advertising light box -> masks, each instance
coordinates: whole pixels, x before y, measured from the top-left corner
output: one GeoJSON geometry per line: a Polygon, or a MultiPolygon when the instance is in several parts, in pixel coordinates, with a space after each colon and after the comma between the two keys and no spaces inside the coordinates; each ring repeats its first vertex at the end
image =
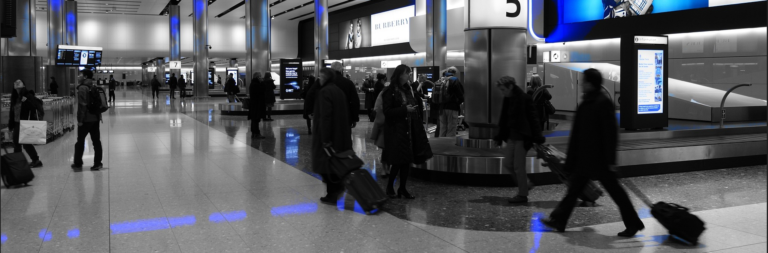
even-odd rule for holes
{"type": "Polygon", "coordinates": [[[340,45],[339,49],[344,50],[362,48],[371,47],[371,17],[367,16],[346,21],[339,24],[340,45]]]}
{"type": "Polygon", "coordinates": [[[371,41],[371,46],[377,46],[402,43],[408,43],[410,34],[409,27],[410,18],[414,16],[415,12],[415,6],[413,5],[389,11],[371,15],[370,19],[371,41]]]}
{"type": "Polygon", "coordinates": [[[646,15],[702,8],[714,7],[737,4],[765,1],[766,0],[568,0],[564,2],[563,16],[566,23],[592,21],[606,19],[621,18],[646,15]]]}
{"type": "Polygon", "coordinates": [[[300,98],[301,86],[299,85],[302,74],[302,63],[301,59],[280,59],[280,99],[293,98],[300,98]]]}
{"type": "Polygon", "coordinates": [[[638,80],[637,93],[638,109],[637,114],[654,114],[663,113],[664,109],[663,106],[663,68],[664,50],[638,50],[637,76],[638,80]]]}
{"type": "MultiPolygon", "coordinates": [[[[668,55],[668,38],[664,36],[628,36],[622,36],[620,53],[621,65],[620,69],[621,103],[620,109],[621,113],[620,126],[628,130],[653,129],[660,129],[668,126],[669,111],[668,106],[668,55]]],[[[612,78],[607,73],[603,73],[604,77],[612,78]]]]}

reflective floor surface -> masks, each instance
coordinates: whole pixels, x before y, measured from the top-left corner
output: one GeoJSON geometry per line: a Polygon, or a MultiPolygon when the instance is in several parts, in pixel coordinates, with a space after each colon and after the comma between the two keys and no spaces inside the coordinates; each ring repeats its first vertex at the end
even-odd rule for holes
{"type": "MultiPolygon", "coordinates": [[[[86,151],[84,172],[69,170],[76,136],[71,132],[49,144],[37,147],[45,167],[33,169],[37,178],[28,187],[0,189],[0,251],[5,252],[678,252],[766,252],[766,166],[736,168],[625,179],[634,182],[654,200],[675,202],[688,207],[708,224],[699,246],[686,246],[671,239],[667,231],[650,216],[649,210],[633,197],[633,202],[647,227],[634,238],[619,238],[614,235],[624,229],[614,203],[607,196],[600,199],[597,207],[577,207],[566,233],[552,233],[539,222],[553,209],[566,189],[561,185],[541,185],[532,191],[527,205],[510,205],[505,201],[515,194],[516,188],[457,186],[415,179],[409,181],[409,190],[417,195],[416,201],[394,200],[374,215],[364,215],[352,197],[346,196],[334,206],[320,204],[318,198],[324,194],[324,185],[311,171],[309,157],[310,138],[301,115],[275,116],[276,121],[262,124],[267,140],[251,142],[248,123],[243,116],[221,116],[212,108],[224,98],[152,101],[148,93],[129,88],[118,91],[118,100],[104,118],[101,130],[105,150],[104,171],[89,171],[93,156],[91,146],[86,151]]],[[[380,173],[379,152],[366,138],[371,126],[364,119],[353,131],[355,149],[367,163],[365,168],[376,174],[380,173]]]]}

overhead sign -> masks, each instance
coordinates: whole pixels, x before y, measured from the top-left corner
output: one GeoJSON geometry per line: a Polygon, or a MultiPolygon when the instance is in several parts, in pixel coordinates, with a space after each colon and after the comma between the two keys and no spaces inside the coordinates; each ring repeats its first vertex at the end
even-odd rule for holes
{"type": "MultiPolygon", "coordinates": [[[[401,43],[407,43],[410,41],[409,36],[410,35],[409,28],[410,18],[414,16],[415,12],[415,6],[413,5],[389,11],[371,15],[370,19],[371,41],[371,46],[377,46],[401,43]]],[[[352,45],[356,43],[354,39],[352,45]]]]}
{"type": "Polygon", "coordinates": [[[528,0],[466,0],[465,12],[464,18],[465,28],[503,27],[510,28],[522,28],[527,29],[528,25],[528,0]]]}
{"type": "Polygon", "coordinates": [[[667,45],[668,43],[668,38],[666,37],[646,36],[634,36],[634,43],[637,44],[650,44],[663,45],[667,45]]]}
{"type": "Polygon", "coordinates": [[[179,61],[171,61],[167,62],[169,63],[169,69],[181,69],[181,62],[179,61]]]}
{"type": "Polygon", "coordinates": [[[554,63],[558,63],[561,62],[561,52],[559,51],[551,51],[550,61],[554,63]]]}
{"type": "Polygon", "coordinates": [[[402,64],[401,60],[397,60],[393,61],[381,61],[381,68],[394,68],[402,64]]]}

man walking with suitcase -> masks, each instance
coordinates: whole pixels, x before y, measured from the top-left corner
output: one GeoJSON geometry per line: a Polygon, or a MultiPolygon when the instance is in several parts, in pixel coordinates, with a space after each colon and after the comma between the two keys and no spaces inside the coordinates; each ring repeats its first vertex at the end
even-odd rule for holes
{"type": "Polygon", "coordinates": [[[315,173],[322,175],[323,179],[327,186],[327,196],[320,198],[321,202],[330,205],[335,205],[340,193],[344,191],[344,187],[341,183],[341,178],[337,177],[330,168],[330,158],[325,149],[332,148],[336,151],[340,152],[352,149],[351,131],[348,112],[346,96],[342,90],[338,88],[334,82],[337,78],[333,70],[325,68],[321,70],[319,85],[314,103],[314,123],[313,127],[314,131],[312,147],[312,168],[315,173]]]}
{"type": "Polygon", "coordinates": [[[85,138],[90,133],[95,153],[94,160],[94,164],[91,170],[99,170],[103,167],[102,162],[102,147],[100,139],[100,132],[99,125],[102,115],[89,111],[88,106],[92,99],[90,90],[94,88],[93,79],[93,71],[86,69],[81,72],[83,79],[77,89],[77,120],[78,124],[77,131],[77,141],[75,145],[74,163],[70,166],[74,171],[82,171],[83,162],[82,158],[84,152],[85,138]]]}
{"type": "Polygon", "coordinates": [[[603,94],[600,88],[604,79],[597,69],[589,69],[584,72],[581,87],[584,93],[582,103],[578,106],[570,137],[565,169],[573,172],[567,194],[550,216],[551,218],[541,221],[546,225],[560,232],[564,232],[569,218],[576,204],[576,200],[591,179],[598,179],[619,208],[626,230],[617,234],[622,237],[632,237],[639,231],[644,229],[644,225],[638,216],[627,194],[618,181],[615,174],[616,154],[618,131],[615,115],[615,107],[612,101],[603,94]]]}

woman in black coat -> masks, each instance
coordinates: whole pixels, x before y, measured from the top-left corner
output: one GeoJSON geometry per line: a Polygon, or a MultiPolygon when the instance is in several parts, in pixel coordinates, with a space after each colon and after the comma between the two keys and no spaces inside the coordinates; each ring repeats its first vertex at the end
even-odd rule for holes
{"type": "Polygon", "coordinates": [[[316,89],[320,86],[316,84],[317,80],[314,76],[309,76],[307,84],[303,89],[301,95],[302,99],[304,99],[304,106],[303,117],[306,121],[307,126],[309,135],[312,135],[312,116],[316,91],[316,89]]]}
{"type": "Polygon", "coordinates": [[[264,99],[265,97],[264,103],[266,107],[265,113],[263,117],[265,121],[274,121],[271,117],[271,113],[275,103],[276,103],[276,99],[274,94],[274,90],[276,86],[271,76],[271,72],[266,72],[263,79],[262,84],[263,89],[264,87],[264,99]]]}
{"type": "Polygon", "coordinates": [[[12,93],[9,120],[8,124],[9,130],[13,131],[13,136],[14,152],[22,152],[22,146],[32,160],[31,168],[40,167],[43,165],[33,145],[25,144],[19,144],[19,136],[20,120],[42,120],[44,116],[43,102],[34,96],[34,91],[27,90],[25,84],[20,80],[14,81],[14,89],[12,93]]]}
{"type": "Polygon", "coordinates": [[[420,113],[423,107],[422,103],[415,98],[408,81],[411,71],[406,65],[400,65],[394,70],[390,86],[381,94],[383,101],[383,110],[385,117],[385,148],[382,155],[382,162],[392,166],[386,190],[387,195],[394,198],[404,197],[408,200],[416,198],[405,189],[412,163],[421,164],[431,157],[431,149],[428,142],[426,133],[421,122],[420,113]],[[400,184],[396,195],[394,189],[394,182],[397,176],[400,172],[400,184]]]}
{"type": "Polygon", "coordinates": [[[600,182],[619,208],[626,230],[617,234],[623,237],[632,237],[639,231],[644,229],[644,225],[634,208],[627,194],[619,183],[615,175],[616,157],[616,151],[618,139],[618,128],[615,116],[615,107],[611,99],[602,93],[601,88],[603,77],[597,69],[587,69],[584,74],[581,86],[584,92],[583,101],[579,104],[573,124],[568,147],[565,169],[573,173],[569,179],[570,184],[566,195],[548,219],[541,221],[546,225],[562,232],[564,231],[577,200],[583,189],[592,178],[600,182]]]}
{"type": "Polygon", "coordinates": [[[552,96],[546,88],[542,88],[543,84],[541,78],[537,76],[533,76],[530,82],[531,86],[527,93],[533,100],[534,105],[536,109],[539,120],[539,124],[541,125],[541,129],[546,129],[545,126],[549,121],[549,115],[547,112],[545,105],[546,102],[551,100],[552,96]],[[541,91],[537,94],[536,92],[540,87],[541,91]]]}
{"type": "Polygon", "coordinates": [[[323,176],[323,180],[327,186],[327,195],[319,200],[323,203],[335,205],[339,195],[343,190],[343,185],[340,183],[341,179],[335,176],[329,167],[329,156],[326,154],[325,147],[332,147],[335,151],[340,152],[351,150],[352,148],[351,130],[349,121],[346,98],[345,94],[333,82],[335,74],[333,70],[327,68],[321,70],[320,83],[314,103],[314,123],[313,127],[316,133],[312,139],[312,171],[323,176]]]}
{"type": "Polygon", "coordinates": [[[265,105],[264,100],[265,100],[264,91],[261,86],[261,81],[259,77],[259,73],[255,72],[251,81],[251,85],[249,91],[249,98],[250,96],[249,106],[248,119],[251,120],[251,126],[252,138],[259,139],[264,139],[265,137],[261,134],[259,126],[261,120],[264,114],[265,109],[265,105]]]}
{"type": "Polygon", "coordinates": [[[371,80],[370,76],[366,76],[363,85],[362,89],[365,94],[365,107],[368,111],[369,121],[372,122],[375,120],[375,112],[373,112],[374,105],[378,95],[375,91],[375,83],[371,80]]]}

